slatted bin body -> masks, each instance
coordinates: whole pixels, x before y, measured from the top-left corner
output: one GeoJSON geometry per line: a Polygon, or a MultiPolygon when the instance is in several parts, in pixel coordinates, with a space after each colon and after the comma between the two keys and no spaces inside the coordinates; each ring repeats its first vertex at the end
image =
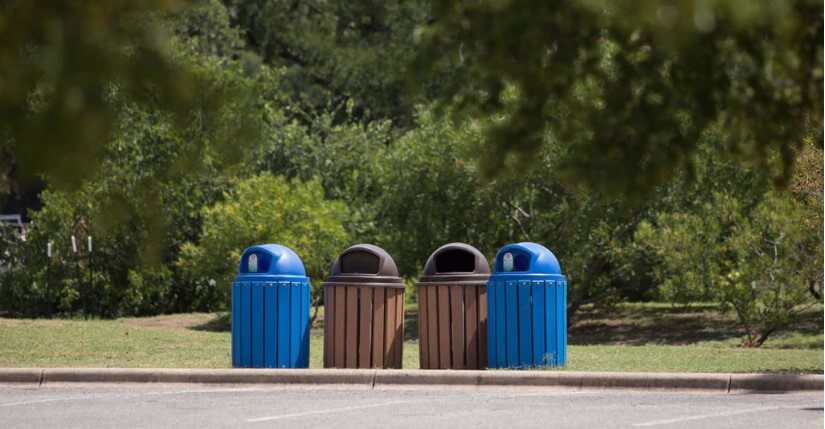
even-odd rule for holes
{"type": "Polygon", "coordinates": [[[362,244],[350,247],[341,254],[333,267],[332,273],[324,285],[325,324],[324,329],[324,368],[402,368],[404,298],[404,284],[391,257],[382,249],[373,245],[362,244]]]}
{"type": "Polygon", "coordinates": [[[567,285],[556,258],[549,250],[535,243],[519,243],[506,246],[499,251],[494,266],[494,271],[488,283],[488,362],[490,368],[513,368],[543,366],[564,366],[567,361],[567,319],[566,315],[567,285]]]}
{"type": "Polygon", "coordinates": [[[489,265],[483,255],[476,249],[464,243],[450,243],[436,250],[430,257],[425,266],[424,273],[417,287],[420,364],[421,369],[482,369],[487,367],[487,282],[490,275],[489,265]]]}
{"type": "Polygon", "coordinates": [[[247,248],[241,258],[238,275],[232,285],[232,317],[231,321],[232,353],[232,363],[233,367],[276,368],[307,368],[309,360],[309,307],[310,285],[309,278],[305,276],[303,264],[295,253],[281,245],[264,245],[247,248]]]}

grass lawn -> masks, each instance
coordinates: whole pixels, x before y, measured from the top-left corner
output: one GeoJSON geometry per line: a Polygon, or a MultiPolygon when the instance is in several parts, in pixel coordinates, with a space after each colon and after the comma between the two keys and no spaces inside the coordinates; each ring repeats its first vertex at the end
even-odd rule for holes
{"type": "MultiPolygon", "coordinates": [[[[647,304],[623,306],[606,315],[587,309],[581,312],[570,332],[570,343],[567,370],[598,371],[731,372],[823,372],[823,346],[821,308],[799,329],[778,336],[759,349],[738,348],[739,336],[729,317],[718,314],[713,306],[673,307],[647,304]]],[[[46,366],[137,367],[201,367],[222,368],[230,366],[230,338],[227,316],[212,314],[185,314],[152,317],[86,321],[73,319],[47,320],[0,319],[0,367],[46,366]]],[[[418,368],[418,346],[416,338],[416,316],[413,307],[408,309],[405,323],[404,368],[418,368]]],[[[311,334],[311,368],[322,367],[322,312],[311,334]]]]}

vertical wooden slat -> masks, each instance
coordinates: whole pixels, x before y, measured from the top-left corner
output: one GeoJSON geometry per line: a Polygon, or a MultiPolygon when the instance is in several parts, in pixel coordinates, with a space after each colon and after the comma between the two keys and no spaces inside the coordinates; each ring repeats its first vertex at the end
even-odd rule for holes
{"type": "Polygon", "coordinates": [[[479,368],[484,370],[488,365],[488,304],[487,299],[488,301],[487,286],[481,286],[477,288],[478,296],[478,348],[479,354],[478,356],[479,368]]]}
{"type": "Polygon", "coordinates": [[[373,366],[380,368],[384,367],[384,337],[385,323],[384,319],[385,303],[385,292],[383,288],[375,288],[373,300],[373,335],[372,340],[373,362],[373,366]]]}
{"type": "Polygon", "coordinates": [[[464,319],[463,298],[463,287],[459,285],[450,286],[451,316],[450,324],[451,326],[452,362],[450,368],[457,369],[465,369],[464,319]]]}
{"type": "Polygon", "coordinates": [[[429,368],[439,368],[439,352],[438,319],[438,311],[437,286],[427,286],[428,320],[427,324],[428,328],[429,356],[429,368]]]}
{"type": "Polygon", "coordinates": [[[346,368],[357,368],[358,332],[358,296],[356,287],[345,287],[346,293],[346,305],[347,309],[346,326],[345,355],[345,362],[346,368]]]}
{"type": "Polygon", "coordinates": [[[334,367],[341,368],[345,368],[345,349],[344,349],[346,337],[345,327],[346,315],[346,310],[345,287],[339,286],[333,286],[335,298],[335,331],[333,361],[334,367]]]}
{"type": "Polygon", "coordinates": [[[479,332],[477,299],[478,287],[474,286],[467,286],[464,291],[465,307],[465,350],[466,354],[467,368],[474,369],[479,369],[479,349],[478,338],[479,332]]]}
{"type": "Polygon", "coordinates": [[[449,368],[451,355],[450,338],[450,329],[449,286],[442,286],[437,286],[438,300],[438,327],[439,349],[439,368],[444,369],[449,368]]]}
{"type": "Polygon", "coordinates": [[[324,367],[328,368],[333,366],[333,348],[335,332],[334,331],[334,295],[332,292],[332,288],[324,286],[324,367]]]}
{"type": "Polygon", "coordinates": [[[428,318],[427,291],[428,286],[418,286],[417,290],[418,312],[419,351],[420,361],[420,367],[423,369],[429,369],[429,355],[428,328],[427,324],[428,318]]]}
{"type": "Polygon", "coordinates": [[[405,289],[397,289],[396,298],[396,348],[395,352],[396,358],[396,368],[402,368],[404,335],[403,329],[404,321],[404,305],[405,289]]]}
{"type": "Polygon", "coordinates": [[[372,294],[373,288],[367,287],[359,287],[358,289],[360,304],[359,342],[358,361],[358,368],[369,368],[371,363],[371,343],[370,339],[371,335],[372,303],[372,294]]]}
{"type": "Polygon", "coordinates": [[[386,318],[385,322],[386,328],[385,327],[384,362],[384,367],[388,367],[391,368],[395,366],[395,359],[393,355],[394,347],[396,339],[395,322],[396,313],[395,298],[395,289],[387,289],[385,292],[386,302],[385,300],[386,318]]]}

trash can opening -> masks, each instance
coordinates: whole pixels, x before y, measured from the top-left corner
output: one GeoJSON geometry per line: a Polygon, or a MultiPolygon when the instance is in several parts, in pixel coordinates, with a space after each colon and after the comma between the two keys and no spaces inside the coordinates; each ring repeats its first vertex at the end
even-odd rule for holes
{"type": "Polygon", "coordinates": [[[241,273],[265,273],[269,272],[271,257],[269,254],[262,252],[251,252],[246,255],[241,267],[241,273]]]}
{"type": "Polygon", "coordinates": [[[476,257],[474,254],[462,249],[449,249],[439,253],[435,257],[436,271],[439,273],[464,272],[475,272],[476,257]]]}
{"type": "Polygon", "coordinates": [[[379,258],[377,255],[364,251],[356,250],[344,254],[341,258],[341,273],[375,274],[377,274],[379,270],[379,258]]]}

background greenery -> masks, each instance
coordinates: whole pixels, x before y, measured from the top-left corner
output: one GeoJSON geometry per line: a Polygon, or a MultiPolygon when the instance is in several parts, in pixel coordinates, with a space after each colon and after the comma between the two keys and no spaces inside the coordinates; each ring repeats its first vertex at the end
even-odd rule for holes
{"type": "Polygon", "coordinates": [[[7,227],[2,232],[0,311],[11,316],[76,315],[114,317],[228,309],[228,285],[243,247],[268,241],[290,245],[303,259],[317,289],[337,254],[353,242],[374,242],[391,252],[407,282],[414,282],[431,251],[450,240],[470,242],[491,258],[502,244],[520,241],[542,242],[558,256],[569,283],[568,321],[574,323],[584,307],[607,311],[624,301],[714,302],[736,318],[744,346],[759,346],[776,333],[802,323],[802,315],[822,301],[822,75],[823,9],[818,1],[755,2],[734,0],[668,2],[535,1],[521,2],[209,0],[191,1],[78,0],[37,2],[12,1],[0,6],[0,201],[4,213],[23,213],[31,222],[24,240],[7,227]]]}

